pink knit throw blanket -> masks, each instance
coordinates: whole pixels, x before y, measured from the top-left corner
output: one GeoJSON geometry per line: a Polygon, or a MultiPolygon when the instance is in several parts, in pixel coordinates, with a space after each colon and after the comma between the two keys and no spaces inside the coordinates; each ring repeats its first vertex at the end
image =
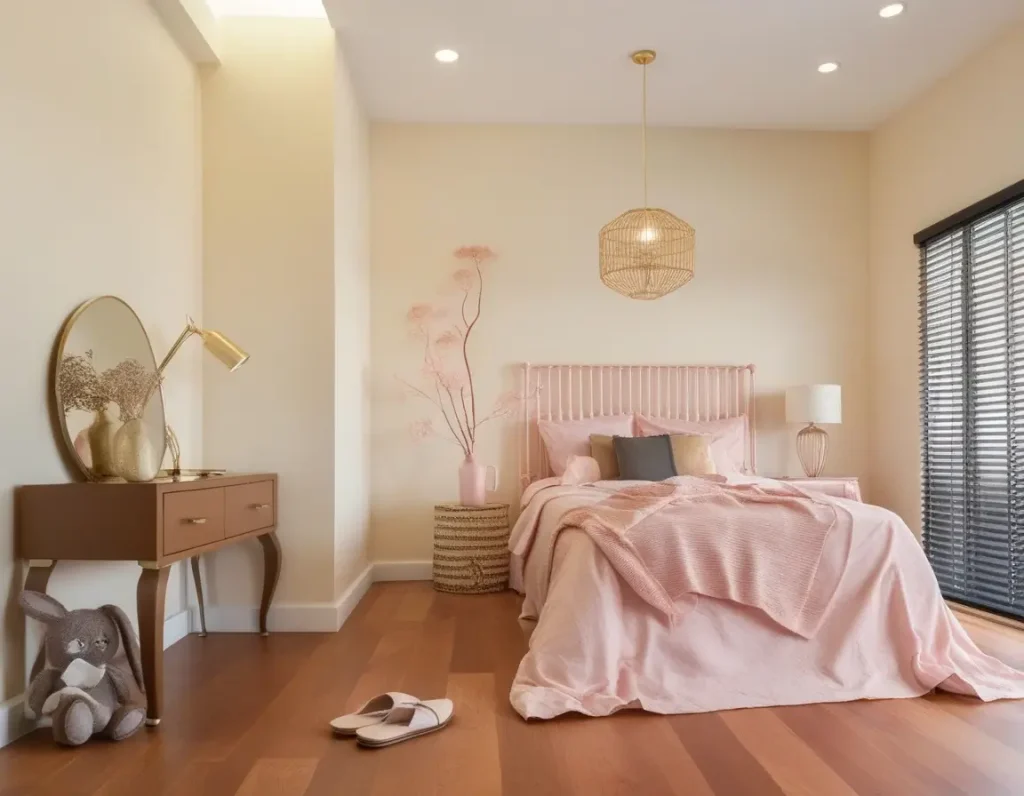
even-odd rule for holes
{"type": "Polygon", "coordinates": [[[621,490],[600,503],[568,512],[559,529],[579,527],[591,538],[624,581],[640,597],[672,620],[695,606],[701,595],[758,608],[781,626],[805,638],[812,638],[818,629],[841,578],[849,548],[852,521],[849,514],[827,496],[814,496],[786,484],[731,486],[699,478],[686,477],[621,490]],[[818,570],[826,544],[844,544],[843,566],[818,570]]]}

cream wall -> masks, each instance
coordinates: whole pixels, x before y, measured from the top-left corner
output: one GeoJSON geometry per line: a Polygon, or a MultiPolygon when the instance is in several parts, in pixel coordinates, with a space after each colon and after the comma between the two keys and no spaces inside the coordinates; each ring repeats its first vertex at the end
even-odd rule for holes
{"type": "MultiPolygon", "coordinates": [[[[183,328],[186,313],[201,314],[199,105],[196,74],[147,5],[136,0],[84,3],[73,0],[35,0],[5,5],[0,33],[0,218],[4,219],[0,248],[0,364],[4,387],[0,392],[0,593],[4,604],[0,642],[0,702],[21,692],[25,682],[25,621],[16,601],[25,573],[13,557],[12,498],[15,484],[69,481],[48,418],[47,370],[53,344],[65,317],[83,300],[103,293],[118,294],[134,307],[145,324],[159,358],[183,328]]],[[[78,608],[116,602],[134,618],[137,565],[59,565],[49,584],[51,594],[78,608]]],[[[186,351],[170,368],[165,388],[168,421],[175,427],[186,455],[197,455],[202,447],[201,374],[198,351],[186,351]]],[[[170,616],[184,607],[184,576],[176,570],[168,586],[167,611],[170,616]]]]}
{"type": "MultiPolygon", "coordinates": [[[[334,220],[334,33],[326,20],[225,18],[220,21],[220,67],[203,71],[204,221],[204,314],[208,325],[225,333],[251,354],[250,362],[231,374],[210,356],[205,361],[204,464],[238,471],[279,472],[278,534],[283,550],[283,566],[275,603],[325,603],[334,599],[334,220]]],[[[216,618],[218,606],[258,606],[263,572],[259,544],[237,545],[204,558],[206,596],[216,618]]]]}
{"type": "MultiPolygon", "coordinates": [[[[326,19],[221,19],[219,45],[222,66],[204,72],[205,315],[209,324],[229,335],[252,354],[249,363],[231,375],[208,357],[205,374],[205,461],[208,466],[279,472],[278,526],[285,561],[274,605],[299,611],[277,627],[308,627],[308,613],[332,604],[366,567],[368,527],[368,409],[366,384],[369,350],[369,282],[367,190],[367,124],[348,77],[347,65],[326,19]]],[[[263,561],[258,544],[226,549],[205,559],[207,592],[214,627],[245,629],[231,618],[230,608],[258,605],[263,561]]],[[[313,620],[317,627],[330,626],[330,612],[325,620],[313,620]]]]}
{"type": "Polygon", "coordinates": [[[369,128],[351,82],[344,53],[338,45],[335,60],[335,151],[334,308],[335,330],[334,354],[335,404],[335,597],[340,596],[367,565],[369,552],[370,416],[369,394],[370,348],[369,157],[369,128]]]}
{"type": "MultiPolygon", "coordinates": [[[[810,382],[839,382],[844,388],[844,425],[833,430],[832,474],[867,475],[867,136],[848,134],[659,129],[650,132],[651,200],[694,224],[698,232],[697,276],[690,285],[657,302],[633,302],[610,291],[598,281],[596,245],[598,228],[642,199],[638,131],[635,127],[446,126],[374,124],[371,143],[372,343],[372,518],[375,559],[422,560],[431,557],[432,503],[455,498],[459,449],[441,440],[415,444],[407,428],[430,407],[401,396],[394,375],[415,376],[421,364],[403,318],[410,303],[432,299],[455,267],[449,253],[460,244],[487,243],[501,255],[487,270],[484,316],[473,348],[480,398],[489,403],[503,386],[512,386],[510,366],[526,360],[538,363],[755,363],[758,367],[759,470],[767,475],[800,472],[793,448],[797,428],[784,425],[782,394],[787,386],[810,382]]],[[[511,423],[482,432],[477,458],[502,468],[501,499],[513,499],[516,462],[511,423]]]]}
{"type": "Polygon", "coordinates": [[[916,532],[920,532],[920,444],[918,358],[918,254],[912,240],[914,233],[1024,177],[1024,25],[1000,38],[873,133],[870,142],[870,276],[869,315],[871,378],[871,468],[874,500],[902,515],[916,532]]]}

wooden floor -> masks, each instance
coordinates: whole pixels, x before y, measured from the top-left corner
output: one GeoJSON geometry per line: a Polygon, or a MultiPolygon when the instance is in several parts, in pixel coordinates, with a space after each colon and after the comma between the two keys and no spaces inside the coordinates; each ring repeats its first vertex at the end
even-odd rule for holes
{"type": "MultiPolygon", "coordinates": [[[[796,707],[668,717],[629,713],[605,719],[570,718],[526,724],[511,709],[506,695],[525,646],[516,620],[518,601],[512,593],[477,597],[435,594],[427,583],[375,585],[338,635],[236,635],[190,636],[166,652],[167,710],[162,726],[121,743],[95,741],[75,751],[54,747],[48,731],[38,731],[0,752],[0,794],[208,795],[390,794],[451,796],[605,794],[700,796],[874,794],[883,796],[1024,794],[1024,702],[984,704],[943,694],[915,700],[796,707]],[[398,689],[427,698],[448,694],[458,707],[453,725],[439,733],[385,750],[365,750],[329,734],[327,721],[379,692],[398,689]]],[[[984,648],[1024,669],[1024,633],[968,619],[964,623],[984,648]]]]}

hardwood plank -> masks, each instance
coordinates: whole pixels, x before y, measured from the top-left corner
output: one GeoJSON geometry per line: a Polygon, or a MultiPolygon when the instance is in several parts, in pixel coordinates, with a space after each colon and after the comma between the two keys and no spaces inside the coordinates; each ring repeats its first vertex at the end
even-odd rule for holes
{"type": "Polygon", "coordinates": [[[921,757],[941,758],[941,763],[934,764],[948,770],[954,770],[971,786],[973,793],[1019,793],[1018,787],[1024,768],[1024,755],[954,715],[922,699],[894,700],[875,703],[883,710],[873,712],[872,716],[880,723],[885,722],[887,727],[908,726],[925,741],[919,745],[921,757]]]}
{"type": "Polygon", "coordinates": [[[321,758],[329,744],[336,742],[329,728],[329,719],[347,710],[339,706],[346,700],[357,680],[362,680],[377,638],[354,628],[345,634],[352,646],[347,650],[339,641],[340,634],[322,637],[328,640],[296,668],[294,676],[273,700],[265,702],[263,711],[239,737],[234,748],[208,781],[205,791],[214,794],[231,793],[237,788],[251,767],[259,758],[321,758]]]}
{"type": "Polygon", "coordinates": [[[719,715],[706,713],[668,717],[668,721],[716,794],[722,795],[750,793],[760,796],[782,796],[783,792],[771,776],[730,731],[719,715]]]}
{"type": "MultiPolygon", "coordinates": [[[[954,793],[969,796],[980,796],[989,792],[996,785],[981,772],[961,766],[956,758],[943,754],[941,748],[928,743],[913,724],[890,720],[885,701],[854,702],[825,706],[826,711],[835,715],[842,715],[862,736],[870,737],[873,743],[885,746],[895,751],[895,756],[904,770],[912,770],[920,780],[927,782],[925,793],[954,793]]],[[[906,700],[894,700],[902,706],[906,700]]]]}
{"type": "Polygon", "coordinates": [[[409,587],[406,583],[385,583],[375,585],[372,589],[376,592],[374,603],[361,619],[364,625],[375,627],[383,627],[394,620],[395,615],[401,604],[409,587]]]}
{"type": "Polygon", "coordinates": [[[440,794],[464,794],[468,796],[500,796],[502,789],[498,740],[496,725],[493,674],[451,674],[448,684],[449,697],[456,704],[456,712],[451,725],[437,734],[435,739],[437,744],[436,756],[439,766],[436,792],[440,794]]]}
{"type": "Polygon", "coordinates": [[[349,694],[338,714],[356,711],[371,698],[388,691],[400,690],[397,686],[404,681],[406,673],[413,667],[415,650],[420,638],[421,630],[412,624],[396,624],[393,629],[386,632],[382,635],[371,656],[354,687],[349,694]]]}
{"type": "Polygon", "coordinates": [[[629,720],[623,715],[598,719],[576,716],[557,718],[552,724],[557,730],[553,737],[559,765],[564,766],[569,776],[570,788],[567,792],[584,796],[595,793],[642,793],[646,796],[663,796],[673,793],[672,786],[660,772],[647,770],[637,764],[626,748],[621,747],[620,722],[629,720]],[[601,749],[600,754],[594,754],[594,749],[601,749]]]}
{"type": "Polygon", "coordinates": [[[427,584],[415,584],[421,588],[411,589],[403,595],[396,609],[393,617],[395,621],[410,622],[421,622],[426,619],[434,600],[435,591],[427,584]]]}
{"type": "Polygon", "coordinates": [[[497,657],[494,640],[495,636],[495,614],[508,605],[506,594],[491,595],[470,595],[457,597],[467,601],[465,609],[460,611],[451,667],[452,673],[493,673],[497,665],[497,657]]]}
{"type": "Polygon", "coordinates": [[[1024,748],[1024,723],[1021,719],[1024,708],[1020,702],[1015,700],[1005,700],[989,703],[982,703],[971,697],[946,693],[936,693],[924,697],[927,701],[941,709],[954,715],[985,732],[993,738],[1000,738],[1014,749],[1024,748]]]}
{"type": "Polygon", "coordinates": [[[452,619],[438,621],[432,620],[422,624],[413,654],[414,665],[409,667],[400,682],[397,690],[425,699],[446,698],[450,666],[457,623],[452,619]]]}
{"type": "Polygon", "coordinates": [[[265,758],[259,760],[253,767],[246,778],[236,792],[236,796],[302,796],[309,785],[318,762],[318,759],[279,759],[265,758]]]}
{"type": "Polygon", "coordinates": [[[848,784],[812,750],[770,709],[753,709],[722,712],[721,717],[728,728],[787,794],[798,796],[856,796],[856,791],[848,784]]]}
{"type": "Polygon", "coordinates": [[[560,722],[526,721],[512,708],[510,701],[510,689],[520,661],[527,650],[526,640],[516,620],[519,610],[518,598],[510,596],[496,613],[491,629],[496,660],[494,683],[495,716],[501,764],[502,786],[504,796],[561,796],[572,792],[570,776],[564,762],[558,753],[556,740],[560,732],[560,722]]]}
{"type": "Polygon", "coordinates": [[[920,767],[908,760],[899,747],[893,745],[842,711],[832,714],[819,705],[773,708],[775,714],[791,728],[859,794],[899,794],[903,796],[951,796],[960,792],[929,770],[917,771],[920,767]]]}
{"type": "MultiPolygon", "coordinates": [[[[204,661],[214,661],[215,669],[209,681],[188,700],[168,700],[168,720],[157,730],[146,731],[146,740],[150,742],[145,755],[134,764],[118,771],[97,793],[103,796],[131,796],[155,783],[167,791],[189,793],[182,781],[187,776],[204,780],[220,769],[215,766],[196,766],[192,764],[225,761],[249,728],[257,724],[268,705],[292,683],[299,669],[328,637],[309,634],[288,634],[289,644],[271,644],[270,640],[247,634],[216,634],[203,639],[192,636],[179,644],[194,644],[193,651],[199,656],[192,665],[201,667],[204,661]]],[[[168,663],[175,658],[169,655],[168,663]]]]}
{"type": "Polygon", "coordinates": [[[667,792],[680,796],[715,796],[711,786],[665,717],[632,711],[615,715],[612,725],[618,737],[617,745],[622,748],[630,765],[644,772],[656,771],[668,788],[667,792]]]}

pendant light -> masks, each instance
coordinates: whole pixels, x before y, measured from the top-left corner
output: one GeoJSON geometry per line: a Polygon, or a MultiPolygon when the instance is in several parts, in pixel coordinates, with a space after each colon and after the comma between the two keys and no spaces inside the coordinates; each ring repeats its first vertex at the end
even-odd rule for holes
{"type": "Polygon", "coordinates": [[[656,57],[654,50],[640,50],[631,55],[632,61],[643,68],[643,97],[642,132],[644,206],[627,211],[602,228],[599,234],[600,278],[605,285],[630,298],[645,300],[657,299],[681,287],[692,279],[694,272],[695,229],[664,209],[647,207],[647,158],[646,143],[647,67],[656,57]]]}

